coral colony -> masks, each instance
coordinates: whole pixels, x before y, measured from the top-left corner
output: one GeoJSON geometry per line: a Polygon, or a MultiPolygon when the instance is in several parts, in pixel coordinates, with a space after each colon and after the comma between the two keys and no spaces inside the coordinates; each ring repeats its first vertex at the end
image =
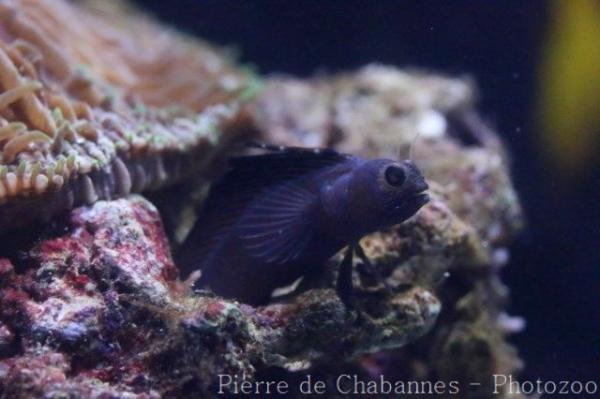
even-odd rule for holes
{"type": "Polygon", "coordinates": [[[141,12],[117,1],[83,2],[24,0],[0,2],[0,235],[0,396],[14,398],[47,397],[219,397],[249,387],[274,388],[288,384],[290,396],[302,397],[301,387],[341,396],[373,386],[411,387],[410,382],[439,382],[460,397],[508,397],[506,386],[492,387],[491,375],[506,375],[516,382],[521,363],[515,350],[505,339],[524,323],[504,313],[509,293],[498,274],[508,255],[506,245],[521,226],[520,206],[509,178],[507,156],[500,141],[475,112],[474,89],[469,81],[372,64],[352,73],[309,79],[253,76],[225,53],[210,45],[165,28],[141,12]],[[428,181],[430,201],[406,222],[369,234],[359,241],[365,256],[356,258],[348,276],[354,292],[352,307],[340,299],[335,283],[342,254],[337,254],[309,279],[276,290],[259,306],[216,295],[209,288],[193,289],[197,271],[184,281],[178,264],[173,261],[194,222],[202,230],[201,207],[210,170],[223,170],[222,158],[233,154],[233,145],[250,138],[282,146],[327,147],[365,159],[412,159],[428,181]],[[378,277],[366,270],[365,258],[378,270],[378,277]],[[314,383],[301,385],[312,374],[314,383]]]}
{"type": "Polygon", "coordinates": [[[238,112],[240,94],[248,84],[245,75],[233,68],[228,59],[209,47],[160,28],[145,18],[117,9],[90,10],[84,13],[61,1],[24,1],[0,3],[0,82],[3,92],[0,97],[0,229],[4,230],[38,219],[44,219],[75,206],[169,185],[198,170],[225,141],[219,134],[238,112]]]}

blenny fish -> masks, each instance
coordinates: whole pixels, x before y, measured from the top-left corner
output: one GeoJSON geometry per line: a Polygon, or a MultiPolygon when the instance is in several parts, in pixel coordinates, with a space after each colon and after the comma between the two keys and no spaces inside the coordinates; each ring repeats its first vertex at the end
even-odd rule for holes
{"type": "Polygon", "coordinates": [[[338,279],[338,292],[345,303],[350,302],[352,286],[351,273],[353,252],[365,256],[357,241],[367,234],[405,221],[430,200],[426,192],[428,186],[419,169],[409,160],[399,162],[388,159],[365,160],[357,156],[339,153],[332,149],[321,149],[290,147],[278,147],[261,144],[257,146],[268,152],[262,154],[241,156],[230,159],[229,168],[220,180],[213,185],[195,226],[178,254],[178,264],[185,276],[200,268],[201,276],[196,283],[197,288],[209,288],[216,294],[256,305],[268,302],[274,289],[291,284],[300,277],[311,275],[321,270],[327,260],[348,245],[338,279]]]}

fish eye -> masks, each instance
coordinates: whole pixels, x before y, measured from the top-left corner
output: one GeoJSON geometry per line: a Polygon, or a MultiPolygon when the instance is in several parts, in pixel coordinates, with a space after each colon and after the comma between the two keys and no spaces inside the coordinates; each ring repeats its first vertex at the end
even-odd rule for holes
{"type": "Polygon", "coordinates": [[[401,187],[406,180],[406,174],[404,168],[398,165],[391,165],[386,168],[384,173],[385,179],[388,184],[393,187],[401,187]]]}

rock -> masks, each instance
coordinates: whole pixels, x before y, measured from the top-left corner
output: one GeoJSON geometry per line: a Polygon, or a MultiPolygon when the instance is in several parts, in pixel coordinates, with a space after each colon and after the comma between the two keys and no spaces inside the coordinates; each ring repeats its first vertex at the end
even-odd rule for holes
{"type": "MultiPolygon", "coordinates": [[[[506,337],[522,328],[523,320],[509,317],[505,313],[509,292],[499,279],[499,271],[509,258],[506,246],[522,226],[521,208],[510,179],[509,158],[498,137],[476,113],[474,84],[468,78],[459,79],[371,64],[356,72],[304,80],[288,77],[279,77],[269,80],[254,109],[254,121],[257,130],[264,132],[264,140],[284,145],[312,145],[314,133],[320,138],[319,144],[368,157],[411,157],[425,174],[431,186],[432,201],[407,223],[364,238],[362,244],[368,256],[391,286],[424,289],[440,301],[442,311],[432,332],[397,351],[388,351],[359,358],[357,373],[376,380],[381,374],[406,380],[447,381],[457,380],[464,386],[459,397],[479,398],[506,397],[507,393],[492,395],[489,385],[493,374],[516,374],[523,365],[514,348],[506,342],[506,337]],[[480,388],[472,391],[466,382],[481,382],[480,388]]],[[[324,369],[326,377],[345,371],[345,367],[324,369]]],[[[312,284],[318,287],[327,286],[331,279],[312,284]]],[[[361,284],[361,276],[356,276],[355,285],[361,284]]]]}
{"type": "Polygon", "coordinates": [[[440,310],[439,301],[427,290],[417,287],[407,290],[359,292],[358,304],[366,309],[359,321],[356,312],[347,310],[332,288],[312,289],[281,302],[257,308],[224,299],[196,295],[178,280],[158,213],[149,202],[137,195],[126,199],[96,202],[93,206],[74,209],[66,225],[47,233],[47,237],[24,246],[23,268],[15,272],[6,259],[1,262],[5,271],[0,292],[0,310],[3,355],[0,361],[0,391],[7,394],[50,392],[54,395],[108,392],[145,397],[179,395],[185,392],[205,393],[214,391],[218,374],[253,376],[257,369],[273,366],[296,370],[317,362],[333,361],[342,355],[348,358],[364,353],[405,345],[430,329],[440,310]]]}

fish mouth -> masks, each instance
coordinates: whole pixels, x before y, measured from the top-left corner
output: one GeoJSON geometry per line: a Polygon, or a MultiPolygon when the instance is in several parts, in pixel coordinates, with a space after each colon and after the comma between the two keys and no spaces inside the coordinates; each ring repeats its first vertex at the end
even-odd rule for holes
{"type": "Polygon", "coordinates": [[[430,201],[430,197],[427,191],[422,191],[410,197],[408,201],[414,203],[420,207],[424,205],[430,201]]]}
{"type": "Polygon", "coordinates": [[[413,213],[415,212],[430,201],[430,197],[426,190],[418,192],[403,200],[393,206],[393,211],[400,211],[413,213]]]}

